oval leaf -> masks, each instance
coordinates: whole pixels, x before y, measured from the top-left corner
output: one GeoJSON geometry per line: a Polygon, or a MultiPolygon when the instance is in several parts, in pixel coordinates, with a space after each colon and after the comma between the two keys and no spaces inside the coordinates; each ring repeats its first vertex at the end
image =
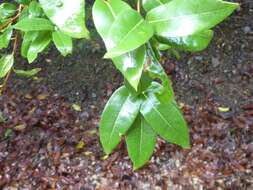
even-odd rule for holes
{"type": "Polygon", "coordinates": [[[95,26],[98,32],[105,41],[108,36],[109,32],[109,31],[112,24],[121,12],[132,8],[129,5],[123,1],[119,0],[106,0],[108,1],[102,0],[96,0],[94,5],[93,8],[92,13],[95,26]]]}
{"type": "Polygon", "coordinates": [[[62,32],[60,31],[55,31],[57,32],[53,32],[52,35],[53,41],[57,48],[61,53],[64,57],[65,56],[72,53],[72,41],[71,37],[70,37],[62,32]]]}
{"type": "Polygon", "coordinates": [[[53,31],[54,29],[54,25],[48,20],[44,18],[39,18],[34,17],[30,18],[25,18],[21,20],[16,24],[13,27],[16,29],[27,32],[28,31],[53,31]]]}
{"type": "Polygon", "coordinates": [[[9,54],[11,55],[5,55],[1,57],[0,62],[0,78],[1,78],[5,77],[12,67],[14,62],[14,59],[13,54],[9,54]]]}
{"type": "Polygon", "coordinates": [[[13,29],[12,28],[10,25],[9,27],[8,27],[4,30],[3,34],[0,35],[0,49],[5,48],[7,48],[9,44],[12,34],[13,29]]]}
{"type": "Polygon", "coordinates": [[[68,35],[74,38],[87,38],[89,37],[89,33],[85,25],[85,1],[83,0],[72,0],[74,1],[66,0],[39,0],[45,13],[50,19],[53,23],[59,27],[61,31],[65,32],[68,35]]]}
{"type": "Polygon", "coordinates": [[[100,140],[106,154],[110,154],[112,151],[118,144],[120,142],[121,136],[125,134],[129,128],[133,123],[139,111],[141,100],[136,99],[130,95],[128,91],[125,87],[122,87],[117,90],[114,93],[107,103],[101,117],[100,126],[99,128],[100,132],[100,140]]]}
{"type": "Polygon", "coordinates": [[[39,53],[43,51],[48,45],[51,41],[51,33],[49,32],[40,32],[36,38],[30,43],[29,48],[27,52],[27,58],[29,63],[31,63],[37,58],[38,54],[39,53]]]}
{"type": "Polygon", "coordinates": [[[105,42],[108,51],[104,57],[107,58],[113,58],[121,55],[131,51],[139,47],[147,42],[153,35],[153,30],[151,26],[143,19],[139,13],[134,10],[130,9],[124,11],[119,14],[114,22],[111,27],[110,30],[108,37],[105,42]]]}
{"type": "Polygon", "coordinates": [[[171,101],[166,104],[165,103],[161,103],[152,92],[147,93],[149,94],[144,94],[144,99],[145,99],[141,107],[141,113],[144,117],[145,119],[148,123],[153,129],[158,134],[163,138],[169,142],[179,145],[184,148],[188,148],[190,147],[189,140],[189,134],[188,130],[187,125],[181,113],[177,107],[174,101],[171,101]]]}
{"type": "Polygon", "coordinates": [[[126,142],[127,146],[128,154],[133,163],[134,167],[134,169],[137,169],[143,166],[150,158],[152,154],[155,147],[156,138],[156,134],[141,115],[140,116],[139,114],[134,123],[129,130],[126,135],[126,142]]]}
{"type": "Polygon", "coordinates": [[[219,0],[173,0],[173,1],[153,9],[147,13],[147,19],[149,23],[153,25],[157,34],[164,37],[174,37],[190,35],[201,31],[209,29],[213,27],[222,21],[228,16],[237,8],[239,4],[226,2],[219,0]]]}

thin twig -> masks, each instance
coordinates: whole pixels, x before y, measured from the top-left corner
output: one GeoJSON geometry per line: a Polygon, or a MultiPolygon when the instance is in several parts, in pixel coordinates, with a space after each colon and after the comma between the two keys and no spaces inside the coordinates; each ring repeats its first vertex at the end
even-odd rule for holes
{"type": "MultiPolygon", "coordinates": [[[[7,84],[8,81],[10,77],[11,73],[12,70],[9,70],[4,80],[0,93],[1,94],[5,91],[7,84]]],[[[18,34],[20,33],[16,32],[15,35],[13,45],[12,53],[13,57],[14,57],[17,50],[18,42],[18,34]]],[[[18,14],[16,16],[12,18],[12,22],[15,22],[16,20],[19,16],[22,10],[22,5],[20,5],[18,9],[18,14]]]]}
{"type": "Polygon", "coordinates": [[[141,0],[138,0],[137,3],[137,10],[140,14],[141,4],[141,0]]]}

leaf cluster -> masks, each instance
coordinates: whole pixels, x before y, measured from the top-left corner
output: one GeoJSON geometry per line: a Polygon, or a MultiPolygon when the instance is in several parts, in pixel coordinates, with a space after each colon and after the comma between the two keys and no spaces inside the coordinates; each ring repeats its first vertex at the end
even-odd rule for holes
{"type": "MultiPolygon", "coordinates": [[[[96,0],[92,9],[92,15],[95,26],[105,44],[107,51],[104,58],[109,58],[124,77],[124,85],[114,92],[105,107],[100,122],[100,141],[106,153],[110,154],[119,143],[122,137],[125,138],[129,155],[136,170],[147,162],[153,153],[157,136],[161,137],[167,141],[178,145],[184,148],[190,148],[188,127],[176,102],[171,82],[159,62],[161,54],[165,52],[189,51],[194,52],[204,50],[213,38],[213,27],[225,19],[237,8],[239,4],[216,0],[132,0],[128,3],[122,0],[96,0]]],[[[21,54],[30,64],[37,58],[38,54],[43,52],[52,41],[64,57],[72,52],[72,38],[89,38],[89,33],[85,25],[85,0],[17,0],[13,3],[0,3],[0,49],[9,47],[9,42],[13,40],[13,53],[3,55],[0,60],[0,78],[8,76],[12,68],[19,75],[29,77],[39,72],[40,68],[27,71],[14,69],[14,55],[17,48],[18,35],[22,37],[21,54]]]]}

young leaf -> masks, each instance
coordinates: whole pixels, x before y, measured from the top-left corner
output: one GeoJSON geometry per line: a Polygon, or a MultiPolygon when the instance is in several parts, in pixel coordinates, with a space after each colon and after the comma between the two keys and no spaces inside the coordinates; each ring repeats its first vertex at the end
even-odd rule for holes
{"type": "Polygon", "coordinates": [[[63,56],[65,56],[72,53],[72,38],[60,31],[55,31],[57,32],[53,32],[52,35],[53,41],[58,50],[60,51],[63,56]]]}
{"type": "Polygon", "coordinates": [[[3,3],[1,4],[0,5],[0,18],[1,20],[4,19],[8,18],[12,16],[16,13],[16,6],[14,4],[10,3],[3,3]]]}
{"type": "Polygon", "coordinates": [[[8,72],[9,72],[13,65],[14,61],[14,59],[13,54],[9,54],[11,55],[5,55],[1,57],[0,62],[0,78],[1,78],[5,77],[8,72]]]}
{"type": "Polygon", "coordinates": [[[107,58],[113,58],[122,55],[135,49],[146,43],[153,35],[153,30],[151,26],[143,19],[139,13],[132,9],[131,9],[123,11],[119,14],[114,22],[111,27],[110,30],[108,37],[105,42],[106,46],[108,50],[104,57],[107,58]]]}
{"type": "Polygon", "coordinates": [[[175,48],[187,51],[195,52],[204,50],[208,45],[212,39],[213,37],[213,31],[211,30],[206,30],[195,34],[187,36],[179,37],[170,37],[166,38],[160,37],[159,40],[164,43],[168,44],[171,46],[175,47],[175,48]]]}
{"type": "Polygon", "coordinates": [[[162,5],[171,1],[172,0],[142,0],[142,5],[146,12],[147,10],[147,12],[150,11],[152,9],[156,8],[158,6],[162,5]]]}
{"type": "Polygon", "coordinates": [[[0,49],[5,48],[7,48],[9,44],[12,34],[13,29],[9,26],[9,28],[8,26],[0,36],[0,49]]]}
{"type": "Polygon", "coordinates": [[[176,37],[189,35],[205,30],[209,29],[213,27],[222,21],[228,16],[237,8],[238,8],[238,4],[234,3],[226,2],[219,0],[173,0],[173,1],[157,7],[151,10],[147,14],[147,19],[150,24],[155,28],[155,32],[159,35],[165,37],[176,37]]]}
{"type": "Polygon", "coordinates": [[[19,76],[24,77],[31,77],[35,75],[42,70],[40,69],[42,68],[36,68],[29,70],[25,70],[13,69],[15,73],[19,76]]]}
{"type": "Polygon", "coordinates": [[[14,28],[25,32],[30,31],[53,31],[54,29],[54,25],[48,20],[44,18],[39,18],[34,17],[30,18],[25,18],[21,20],[16,24],[13,26],[14,28]]]}
{"type": "Polygon", "coordinates": [[[121,137],[121,135],[124,135],[131,126],[133,123],[139,111],[141,100],[135,98],[130,95],[127,89],[123,86],[114,92],[114,93],[107,103],[101,117],[100,126],[99,128],[100,132],[100,140],[106,154],[110,154],[115,147],[117,146],[120,141],[121,137]]]}
{"type": "Polygon", "coordinates": [[[40,32],[37,37],[33,40],[29,46],[29,48],[27,52],[27,58],[29,63],[31,63],[37,58],[38,54],[39,53],[43,51],[48,45],[51,41],[51,33],[49,32],[40,32]]]}
{"type": "Polygon", "coordinates": [[[156,138],[156,134],[153,130],[148,124],[143,117],[139,114],[128,132],[127,132],[126,136],[126,140],[127,148],[129,156],[133,163],[134,167],[134,169],[137,169],[143,166],[150,158],[152,154],[155,147],[156,138]]]}
{"type": "Polygon", "coordinates": [[[189,134],[188,130],[187,125],[181,113],[177,107],[175,102],[171,101],[166,104],[165,103],[161,103],[156,97],[154,93],[150,92],[146,93],[148,94],[144,94],[144,102],[142,103],[141,110],[140,110],[145,119],[148,123],[153,129],[153,130],[163,138],[169,142],[177,144],[184,148],[188,148],[190,147],[189,138],[189,134]]]}
{"type": "Polygon", "coordinates": [[[50,19],[53,23],[59,27],[61,31],[74,38],[87,38],[89,37],[89,33],[85,25],[85,12],[84,14],[85,6],[85,1],[83,0],[72,0],[74,1],[66,0],[57,1],[53,0],[39,0],[40,3],[45,13],[50,19]]]}

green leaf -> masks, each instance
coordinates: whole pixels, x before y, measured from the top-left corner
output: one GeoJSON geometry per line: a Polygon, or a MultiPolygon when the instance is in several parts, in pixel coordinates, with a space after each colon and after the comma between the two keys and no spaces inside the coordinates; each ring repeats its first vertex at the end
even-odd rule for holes
{"type": "Polygon", "coordinates": [[[54,25],[48,20],[44,18],[39,18],[34,17],[30,18],[25,18],[21,20],[16,24],[13,26],[14,28],[25,32],[30,31],[53,31],[54,29],[54,25]]]}
{"type": "Polygon", "coordinates": [[[211,30],[206,30],[195,34],[187,36],[180,37],[176,37],[164,38],[163,37],[159,38],[160,41],[168,44],[171,46],[175,47],[175,48],[187,51],[195,52],[204,50],[209,44],[213,37],[213,31],[211,30]]]}
{"type": "Polygon", "coordinates": [[[144,20],[138,12],[132,9],[131,9],[123,11],[119,14],[114,22],[111,27],[110,30],[108,37],[105,41],[106,46],[108,50],[108,51],[104,57],[107,58],[113,58],[122,55],[135,49],[146,43],[153,35],[153,30],[151,26],[144,20]]]}
{"type": "Polygon", "coordinates": [[[61,31],[74,38],[87,38],[89,37],[89,33],[85,25],[85,1],[83,0],[72,0],[74,1],[66,0],[62,0],[58,1],[54,0],[39,0],[40,3],[45,13],[50,19],[53,23],[59,27],[61,31]]]}
{"type": "Polygon", "coordinates": [[[27,58],[27,53],[29,48],[32,41],[34,41],[34,39],[36,39],[39,34],[39,32],[37,31],[29,31],[31,32],[26,32],[24,35],[21,47],[21,55],[25,58],[27,58]]]}
{"type": "Polygon", "coordinates": [[[72,53],[72,38],[67,35],[64,33],[60,31],[55,31],[57,32],[53,32],[52,35],[53,41],[59,51],[60,51],[63,56],[65,56],[72,53]]]}
{"type": "MultiPolygon", "coordinates": [[[[123,1],[117,0],[110,0],[106,1],[102,0],[96,0],[94,5],[93,8],[93,17],[94,23],[99,34],[100,34],[104,41],[106,41],[107,37],[108,37],[110,28],[112,24],[118,16],[121,13],[126,10],[130,10],[131,8],[130,6],[123,1]]],[[[144,47],[140,47],[140,48],[125,54],[121,56],[116,57],[112,59],[116,67],[124,76],[129,82],[132,87],[136,90],[137,87],[140,80],[141,74],[143,67],[144,61],[145,49],[144,47]]]]}
{"type": "Polygon", "coordinates": [[[126,135],[126,141],[128,153],[133,163],[134,167],[134,169],[137,169],[141,167],[149,160],[152,155],[153,151],[155,147],[156,138],[156,134],[141,115],[138,115],[134,123],[129,130],[126,135]]]}
{"type": "Polygon", "coordinates": [[[36,68],[29,70],[25,70],[13,69],[15,73],[19,76],[24,77],[31,77],[35,75],[42,70],[40,69],[42,68],[36,68]]]}
{"type": "Polygon", "coordinates": [[[163,138],[169,142],[179,145],[184,148],[188,148],[190,147],[189,138],[189,134],[186,122],[185,121],[175,102],[174,101],[170,101],[167,103],[161,103],[157,98],[154,93],[154,92],[151,91],[146,94],[144,94],[144,102],[142,103],[141,110],[140,110],[145,119],[157,134],[158,134],[163,138]]]}
{"type": "Polygon", "coordinates": [[[0,78],[1,78],[5,77],[12,67],[14,62],[14,59],[13,54],[9,54],[11,55],[5,55],[1,57],[0,62],[0,78]]]}
{"type": "Polygon", "coordinates": [[[155,29],[156,34],[165,37],[174,37],[185,36],[189,35],[205,30],[209,29],[213,27],[222,21],[228,16],[237,8],[239,4],[226,2],[219,0],[173,0],[173,1],[155,8],[147,13],[147,20],[155,29]]]}
{"type": "Polygon", "coordinates": [[[14,15],[15,15],[16,11],[16,6],[14,4],[10,3],[4,3],[0,4],[0,18],[1,20],[4,19],[8,18],[14,15]]]}
{"type": "Polygon", "coordinates": [[[0,36],[0,49],[5,48],[7,48],[11,39],[12,33],[13,30],[11,26],[9,26],[9,28],[8,26],[0,36]]]}
{"type": "Polygon", "coordinates": [[[40,4],[36,1],[32,1],[29,5],[29,13],[31,17],[39,17],[43,15],[43,11],[40,4]]]}
{"type": "Polygon", "coordinates": [[[131,8],[128,4],[123,1],[119,0],[106,0],[108,1],[102,0],[96,0],[92,11],[94,23],[97,30],[99,34],[100,34],[104,41],[106,40],[109,34],[109,31],[112,24],[118,16],[121,13],[126,10],[132,9],[131,8]]]}
{"type": "Polygon", "coordinates": [[[147,12],[150,11],[150,10],[155,8],[166,3],[170,2],[172,0],[142,0],[142,5],[146,12],[147,10],[147,12]]]}
{"type": "Polygon", "coordinates": [[[51,33],[49,32],[40,32],[37,37],[33,40],[29,46],[29,48],[27,52],[27,58],[29,63],[31,63],[37,58],[38,54],[39,53],[43,51],[48,45],[51,41],[51,33]]]}
{"type": "Polygon", "coordinates": [[[138,85],[142,74],[143,66],[144,68],[145,57],[146,53],[145,46],[141,46],[141,47],[135,50],[121,56],[113,58],[113,61],[115,65],[121,72],[135,90],[137,91],[138,85]]]}
{"type": "Polygon", "coordinates": [[[130,95],[127,89],[124,86],[116,90],[107,103],[103,112],[102,115],[99,128],[100,132],[100,140],[106,154],[110,154],[115,147],[117,146],[120,141],[122,135],[124,135],[131,126],[133,123],[139,111],[141,100],[134,97],[130,95]]]}

